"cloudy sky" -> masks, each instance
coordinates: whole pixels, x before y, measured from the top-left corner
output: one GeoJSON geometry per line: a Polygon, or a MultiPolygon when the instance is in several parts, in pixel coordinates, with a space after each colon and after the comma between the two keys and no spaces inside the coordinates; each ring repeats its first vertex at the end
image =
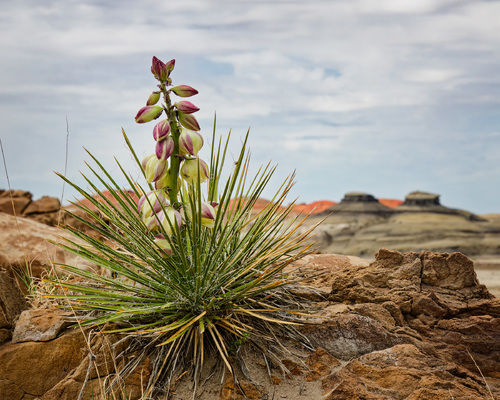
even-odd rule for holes
{"type": "MultiPolygon", "coordinates": [[[[171,0],[167,1],[137,0],[105,1],[75,0],[4,0],[0,9],[0,131],[11,188],[30,190],[36,198],[46,195],[61,197],[62,183],[52,171],[64,172],[67,126],[69,131],[68,176],[82,184],[78,171],[85,170],[86,155],[83,146],[105,161],[116,155],[133,174],[137,172],[123,143],[120,130],[123,126],[140,155],[151,153],[154,142],[150,132],[154,124],[135,125],[134,117],[156,85],[149,68],[153,54],[165,61],[175,57],[174,84],[189,84],[201,92],[191,100],[202,110],[196,114],[206,138],[210,136],[215,111],[219,134],[224,135],[232,128],[236,147],[249,127],[254,168],[270,160],[279,165],[275,184],[295,169],[297,174],[293,193],[302,203],[323,199],[338,201],[349,191],[364,191],[380,198],[402,198],[411,191],[422,190],[440,194],[442,204],[479,213],[500,212],[500,1],[470,0],[171,0]]],[[[7,180],[0,166],[0,188],[7,188],[7,180]]],[[[66,187],[65,198],[73,197],[66,187]]]]}

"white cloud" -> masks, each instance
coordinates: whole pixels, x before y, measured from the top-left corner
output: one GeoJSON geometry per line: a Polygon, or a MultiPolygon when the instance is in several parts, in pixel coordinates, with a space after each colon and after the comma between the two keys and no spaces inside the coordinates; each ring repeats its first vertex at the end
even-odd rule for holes
{"type": "MultiPolygon", "coordinates": [[[[178,58],[175,77],[201,90],[194,103],[201,108],[199,119],[205,123],[204,132],[210,131],[213,112],[217,111],[219,125],[242,133],[252,126],[251,141],[257,148],[287,167],[311,169],[301,157],[289,157],[305,149],[311,154],[322,153],[313,160],[337,171],[340,167],[336,158],[327,157],[329,152],[342,158],[342,168],[358,172],[359,165],[341,152],[355,152],[358,162],[374,163],[364,179],[376,178],[383,169],[377,162],[377,154],[385,154],[384,163],[402,163],[398,177],[406,182],[417,176],[411,167],[438,146],[449,143],[454,131],[464,132],[468,138],[476,132],[491,129],[497,120],[491,107],[497,105],[500,97],[500,34],[500,2],[476,0],[353,0],[293,2],[285,1],[219,1],[185,0],[106,3],[87,0],[47,1],[24,0],[5,4],[0,12],[0,47],[3,57],[0,67],[0,99],[4,129],[1,136],[8,138],[9,149],[17,145],[26,159],[23,164],[34,170],[42,168],[39,142],[31,148],[18,140],[19,132],[27,132],[34,137],[61,137],[61,128],[54,129],[54,120],[64,126],[64,117],[69,111],[74,143],[93,141],[85,145],[108,156],[123,124],[136,138],[149,134],[148,127],[133,125],[133,117],[154,86],[147,65],[152,55],[178,58]],[[441,106],[447,109],[445,121],[441,106]]],[[[497,137],[482,139],[490,142],[491,151],[500,150],[497,137]]],[[[460,151],[468,150],[465,144],[452,144],[460,151]]],[[[429,157],[429,168],[441,166],[429,157]]],[[[455,157],[444,152],[439,155],[445,159],[455,157]]],[[[24,168],[17,177],[25,181],[24,168]]],[[[318,189],[318,198],[328,197],[318,189]]]]}
{"type": "Polygon", "coordinates": [[[405,80],[410,82],[425,83],[437,83],[449,81],[450,79],[455,78],[461,75],[461,72],[458,70],[451,70],[429,69],[420,69],[418,70],[408,71],[405,75],[405,80]]]}

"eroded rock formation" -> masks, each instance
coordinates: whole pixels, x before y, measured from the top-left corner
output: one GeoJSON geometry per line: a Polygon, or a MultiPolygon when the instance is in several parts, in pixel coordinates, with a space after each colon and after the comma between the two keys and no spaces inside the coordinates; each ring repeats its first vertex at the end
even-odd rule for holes
{"type": "MultiPolygon", "coordinates": [[[[327,400],[353,399],[376,400],[466,400],[494,398],[500,395],[500,300],[493,297],[477,279],[472,261],[460,253],[411,252],[407,254],[381,249],[371,263],[357,257],[321,254],[308,256],[287,269],[286,273],[304,278],[302,284],[292,289],[315,309],[316,320],[299,328],[317,349],[305,357],[304,363],[283,361],[295,378],[283,380],[275,370],[271,379],[265,378],[256,383],[241,378],[239,387],[228,378],[203,392],[203,399],[244,399],[244,394],[253,399],[297,395],[300,385],[295,386],[295,393],[283,389],[297,380],[309,385],[300,390],[305,400],[327,400]]],[[[24,313],[17,323],[6,323],[3,329],[12,330],[28,326],[31,333],[18,343],[8,341],[0,347],[0,398],[18,400],[37,397],[43,400],[77,398],[85,382],[84,393],[99,395],[103,380],[114,373],[113,354],[119,354],[124,343],[119,343],[116,334],[104,335],[99,331],[70,329],[50,337],[33,334],[33,330],[45,331],[55,317],[52,310],[34,310],[24,313]],[[49,378],[44,371],[51,371],[49,378]]],[[[140,398],[141,389],[150,368],[147,362],[128,382],[130,399],[140,398]]],[[[182,399],[191,384],[182,380],[176,388],[176,395],[182,399]]],[[[7,319],[12,320],[12,315],[19,315],[26,306],[20,305],[7,319]]]]}

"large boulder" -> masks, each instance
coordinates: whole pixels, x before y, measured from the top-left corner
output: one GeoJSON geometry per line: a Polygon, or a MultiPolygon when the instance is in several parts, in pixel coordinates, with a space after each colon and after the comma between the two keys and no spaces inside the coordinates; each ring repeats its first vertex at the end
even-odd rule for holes
{"type": "MultiPolygon", "coordinates": [[[[101,331],[94,331],[77,327],[50,341],[29,341],[18,343],[7,343],[0,347],[0,399],[21,400],[37,398],[43,400],[73,400],[79,398],[104,398],[103,387],[114,377],[116,366],[124,361],[120,354],[127,345],[117,334],[105,334],[101,331]]],[[[138,399],[144,391],[144,378],[150,375],[151,367],[147,361],[140,366],[125,382],[126,387],[127,399],[138,399]]],[[[51,320],[47,320],[43,325],[47,324],[51,320]]]]}
{"type": "MultiPolygon", "coordinates": [[[[40,277],[45,272],[52,269],[53,263],[59,263],[79,266],[85,269],[90,269],[99,270],[97,266],[51,243],[49,240],[60,243],[64,241],[64,238],[70,238],[74,240],[72,236],[60,229],[52,227],[30,220],[22,218],[18,218],[4,213],[0,213],[0,270],[5,270],[13,277],[18,277],[18,275],[28,272],[30,276],[40,277]]],[[[59,272],[57,266],[55,272],[59,272]]]]}
{"type": "Polygon", "coordinates": [[[15,215],[19,217],[28,218],[51,226],[55,226],[62,222],[65,215],[61,213],[60,200],[54,197],[45,196],[33,202],[31,193],[26,191],[18,190],[0,190],[0,212],[6,213],[11,215],[15,215]]]}
{"type": "Polygon", "coordinates": [[[337,358],[349,361],[347,365],[325,378],[323,384],[328,399],[362,398],[367,399],[474,399],[487,398],[490,390],[500,394],[500,300],[491,295],[485,287],[478,282],[472,261],[460,253],[409,252],[404,254],[383,249],[377,253],[374,261],[368,265],[350,265],[341,269],[333,268],[329,301],[321,303],[319,315],[326,319],[317,326],[305,325],[301,330],[317,346],[324,348],[337,358]],[[489,383],[487,388],[483,374],[489,383]]]}

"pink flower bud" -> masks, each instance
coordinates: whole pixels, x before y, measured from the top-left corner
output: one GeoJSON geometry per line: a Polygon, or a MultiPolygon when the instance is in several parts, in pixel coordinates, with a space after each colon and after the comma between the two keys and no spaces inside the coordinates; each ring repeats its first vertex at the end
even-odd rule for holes
{"type": "Polygon", "coordinates": [[[172,137],[171,136],[167,136],[166,138],[157,142],[156,145],[155,152],[156,150],[156,157],[160,160],[167,160],[172,154],[174,150],[174,141],[172,137]]]}
{"type": "Polygon", "coordinates": [[[164,120],[155,125],[153,129],[153,136],[156,141],[158,141],[162,140],[168,136],[171,130],[171,128],[168,120],[164,120]]]}
{"type": "Polygon", "coordinates": [[[193,115],[180,112],[178,114],[179,121],[180,123],[184,128],[196,131],[200,131],[200,127],[196,119],[193,115]]]}
{"type": "MultiPolygon", "coordinates": [[[[209,228],[213,228],[215,223],[216,213],[215,209],[210,203],[206,202],[201,202],[201,225],[209,228]]],[[[185,207],[185,214],[188,219],[194,222],[196,221],[196,216],[193,216],[191,207],[185,207]]]]}
{"type": "Polygon", "coordinates": [[[196,185],[198,181],[198,175],[200,183],[206,181],[209,176],[209,172],[207,164],[202,160],[197,157],[193,159],[186,159],[181,166],[180,173],[183,179],[187,182],[192,185],[196,185]]]}
{"type": "Polygon", "coordinates": [[[191,114],[199,110],[199,108],[195,106],[195,105],[188,101],[181,101],[174,104],[174,106],[181,112],[185,114],[191,114]]]}
{"type": "Polygon", "coordinates": [[[189,154],[195,156],[196,156],[202,147],[204,142],[202,136],[197,132],[187,129],[181,128],[181,133],[179,137],[179,141],[180,151],[185,154],[189,154]]]}
{"type": "Polygon", "coordinates": [[[175,59],[173,59],[169,61],[165,64],[166,69],[170,72],[173,71],[173,70],[175,66],[175,59]]]}
{"type": "Polygon", "coordinates": [[[148,161],[146,165],[145,171],[146,177],[147,182],[152,182],[156,181],[166,174],[168,170],[168,160],[160,160],[156,157],[151,157],[148,161]]]}
{"type": "Polygon", "coordinates": [[[160,92],[158,91],[154,91],[156,92],[152,92],[147,101],[146,105],[149,106],[154,105],[159,101],[160,97],[160,92]]]}
{"type": "Polygon", "coordinates": [[[175,64],[175,60],[171,60],[166,64],[157,58],[153,56],[152,63],[151,71],[156,79],[163,83],[170,81],[169,77],[170,73],[173,69],[175,64]]]}
{"type": "Polygon", "coordinates": [[[177,85],[179,86],[172,87],[170,90],[180,97],[190,97],[199,93],[198,92],[197,90],[189,86],[185,85],[177,85]]]}
{"type": "Polygon", "coordinates": [[[214,208],[209,204],[205,202],[201,204],[201,225],[209,228],[213,228],[215,224],[216,212],[214,208]]]}
{"type": "Polygon", "coordinates": [[[142,123],[149,122],[159,117],[163,111],[163,107],[154,105],[152,106],[146,106],[140,109],[137,114],[134,120],[138,123],[142,123]]]}

